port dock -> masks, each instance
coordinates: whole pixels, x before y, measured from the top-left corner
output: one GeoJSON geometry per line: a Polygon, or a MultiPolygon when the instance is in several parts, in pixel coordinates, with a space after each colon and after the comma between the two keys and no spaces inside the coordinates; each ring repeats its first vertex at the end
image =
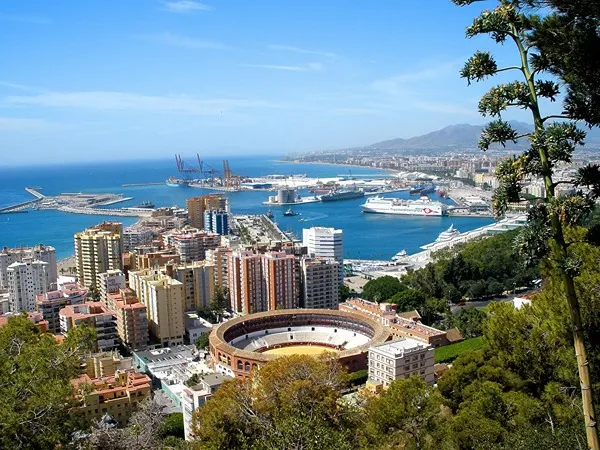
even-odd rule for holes
{"type": "Polygon", "coordinates": [[[112,205],[134,199],[131,197],[126,197],[121,194],[114,194],[110,193],[100,194],[70,193],[65,193],[55,196],[46,196],[39,191],[40,187],[34,188],[26,187],[25,190],[30,194],[35,197],[35,199],[6,207],[0,209],[0,214],[14,213],[19,212],[26,212],[30,209],[51,209],[59,211],[78,214],[99,215],[119,216],[138,217],[149,217],[154,210],[147,208],[99,208],[99,207],[112,205]]]}

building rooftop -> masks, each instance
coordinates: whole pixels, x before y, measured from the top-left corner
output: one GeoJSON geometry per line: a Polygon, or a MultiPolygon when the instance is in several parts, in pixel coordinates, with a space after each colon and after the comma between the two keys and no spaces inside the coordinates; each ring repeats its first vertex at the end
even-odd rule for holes
{"type": "Polygon", "coordinates": [[[429,348],[431,346],[416,340],[408,338],[403,338],[395,341],[388,342],[371,347],[372,349],[376,349],[390,354],[396,356],[402,356],[406,353],[410,353],[415,351],[429,348]]]}
{"type": "Polygon", "coordinates": [[[61,309],[59,312],[60,315],[68,317],[72,317],[74,319],[80,319],[87,318],[93,316],[101,315],[114,314],[114,312],[106,308],[102,303],[98,302],[86,302],[81,304],[75,305],[68,305],[61,309]]]}

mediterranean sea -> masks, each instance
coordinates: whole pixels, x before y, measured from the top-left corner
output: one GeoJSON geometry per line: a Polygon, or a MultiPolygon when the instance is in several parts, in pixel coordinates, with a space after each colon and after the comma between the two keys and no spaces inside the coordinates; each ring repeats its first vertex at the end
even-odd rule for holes
{"type": "MultiPolygon", "coordinates": [[[[31,200],[32,196],[25,191],[25,187],[40,187],[43,194],[52,195],[68,192],[99,193],[119,193],[134,199],[114,206],[134,206],[144,201],[152,201],[156,207],[185,206],[186,198],[216,192],[193,188],[173,188],[165,184],[123,187],[129,183],[163,182],[170,176],[178,176],[174,159],[150,161],[127,161],[36,166],[0,167],[0,207],[31,200]]],[[[408,253],[418,252],[420,246],[431,242],[452,224],[462,232],[471,230],[493,222],[491,218],[451,217],[417,217],[362,213],[360,207],[365,199],[352,199],[344,201],[298,205],[293,208],[301,215],[288,217],[282,215],[288,207],[271,207],[276,221],[282,230],[291,231],[301,238],[303,228],[315,226],[336,227],[344,230],[344,252],[347,259],[389,259],[404,248],[408,253]]],[[[116,220],[128,225],[134,224],[136,218],[82,215],[49,210],[33,210],[26,213],[0,214],[0,247],[27,246],[42,243],[56,247],[58,259],[73,255],[73,234],[104,220],[116,220]]],[[[375,169],[318,164],[297,164],[278,161],[268,156],[229,158],[231,170],[237,174],[251,177],[274,174],[305,174],[312,178],[355,175],[384,176],[390,172],[375,169]]],[[[274,193],[263,191],[226,192],[233,214],[265,214],[269,208],[261,203],[274,193]]],[[[222,169],[220,160],[205,160],[212,168],[222,169]]],[[[400,192],[386,196],[408,198],[408,192],[400,192]]]]}

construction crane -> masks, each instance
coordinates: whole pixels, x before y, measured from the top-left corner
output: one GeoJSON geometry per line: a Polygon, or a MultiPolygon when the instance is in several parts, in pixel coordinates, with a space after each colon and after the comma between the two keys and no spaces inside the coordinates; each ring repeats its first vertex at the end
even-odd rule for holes
{"type": "Polygon", "coordinates": [[[215,174],[219,174],[219,171],[213,168],[200,159],[199,155],[197,153],[198,168],[199,166],[201,174],[209,175],[210,178],[214,178],[215,174]]]}
{"type": "Polygon", "coordinates": [[[239,188],[240,180],[238,176],[234,175],[231,171],[228,160],[223,160],[223,183],[224,187],[236,189],[239,188]]]}

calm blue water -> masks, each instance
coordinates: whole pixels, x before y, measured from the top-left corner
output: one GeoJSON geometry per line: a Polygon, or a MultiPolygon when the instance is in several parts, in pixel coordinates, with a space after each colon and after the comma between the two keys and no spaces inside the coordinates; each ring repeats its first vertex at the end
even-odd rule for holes
{"type": "MultiPolygon", "coordinates": [[[[186,198],[213,192],[192,188],[174,188],[164,185],[123,187],[122,184],[161,181],[176,174],[174,160],[142,161],[36,167],[0,168],[0,207],[26,201],[33,198],[23,189],[28,186],[39,186],[46,195],[54,195],[65,192],[104,192],[121,193],[134,199],[118,206],[133,206],[147,200],[158,206],[184,206],[186,198]]],[[[388,259],[404,248],[410,253],[418,251],[420,246],[430,242],[453,223],[462,232],[491,223],[491,218],[404,217],[361,213],[360,208],[364,198],[335,202],[298,205],[293,208],[301,215],[290,217],[282,216],[287,207],[273,207],[275,219],[283,230],[291,230],[301,237],[303,227],[324,226],[344,229],[345,239],[345,256],[349,258],[375,259],[388,259]]],[[[0,215],[0,246],[31,245],[41,243],[55,246],[60,259],[73,253],[73,234],[110,217],[78,215],[48,210],[25,213],[0,215]]],[[[310,177],[329,177],[349,174],[349,167],[312,164],[293,164],[275,161],[263,156],[230,159],[231,170],[241,175],[254,176],[273,174],[294,174],[305,173],[310,177]]],[[[227,193],[233,213],[266,213],[268,207],[261,204],[272,192],[243,192],[227,193]]],[[[352,174],[384,175],[388,172],[366,168],[351,168],[352,174]]],[[[126,225],[134,223],[136,218],[114,218],[126,225]]],[[[211,166],[221,170],[220,161],[208,161],[211,166]]],[[[408,198],[407,191],[390,195],[408,198]]]]}

